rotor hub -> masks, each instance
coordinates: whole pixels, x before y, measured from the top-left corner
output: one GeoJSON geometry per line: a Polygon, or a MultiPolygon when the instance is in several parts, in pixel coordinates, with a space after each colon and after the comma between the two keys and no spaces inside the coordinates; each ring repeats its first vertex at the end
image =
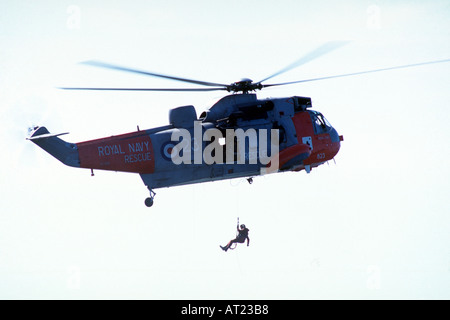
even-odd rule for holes
{"type": "Polygon", "coordinates": [[[241,92],[245,94],[249,93],[250,91],[254,91],[258,89],[261,90],[263,87],[261,83],[253,83],[253,80],[252,80],[248,78],[243,78],[239,81],[235,82],[228,86],[227,87],[227,91],[229,92],[233,92],[238,93],[236,92],[241,92]]]}

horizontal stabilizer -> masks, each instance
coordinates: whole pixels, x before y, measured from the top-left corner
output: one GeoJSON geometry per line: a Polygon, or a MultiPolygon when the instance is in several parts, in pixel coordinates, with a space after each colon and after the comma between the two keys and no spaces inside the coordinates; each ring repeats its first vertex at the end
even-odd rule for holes
{"type": "Polygon", "coordinates": [[[50,134],[52,133],[38,135],[32,136],[26,139],[28,140],[32,140],[45,139],[53,137],[55,137],[63,135],[69,134],[67,131],[66,133],[50,134]]]}

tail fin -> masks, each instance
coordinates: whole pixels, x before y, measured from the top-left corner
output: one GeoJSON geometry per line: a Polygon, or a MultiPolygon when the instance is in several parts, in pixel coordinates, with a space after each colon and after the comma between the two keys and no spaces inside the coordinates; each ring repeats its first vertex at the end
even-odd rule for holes
{"type": "Polygon", "coordinates": [[[50,134],[48,130],[44,127],[36,127],[28,139],[29,140],[37,145],[53,156],[66,165],[74,167],[80,167],[80,163],[77,145],[67,142],[57,137],[68,133],[54,134],[50,134]]]}

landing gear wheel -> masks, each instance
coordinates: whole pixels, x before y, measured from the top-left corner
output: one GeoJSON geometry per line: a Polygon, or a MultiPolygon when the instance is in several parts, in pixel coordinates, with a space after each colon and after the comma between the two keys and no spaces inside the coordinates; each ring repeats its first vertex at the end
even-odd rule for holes
{"type": "Polygon", "coordinates": [[[145,199],[145,204],[147,207],[151,207],[153,205],[154,201],[152,197],[149,197],[145,199]]]}
{"type": "Polygon", "coordinates": [[[145,204],[148,208],[149,207],[153,206],[154,200],[154,198],[156,194],[149,186],[148,188],[150,192],[150,197],[146,198],[145,200],[145,204]]]}

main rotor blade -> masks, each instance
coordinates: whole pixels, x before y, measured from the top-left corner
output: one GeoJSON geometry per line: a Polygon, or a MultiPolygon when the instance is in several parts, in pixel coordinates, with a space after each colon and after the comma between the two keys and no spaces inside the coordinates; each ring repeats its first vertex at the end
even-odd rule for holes
{"type": "Polygon", "coordinates": [[[305,55],[296,61],[292,63],[275,73],[258,82],[261,83],[281,74],[291,70],[304,64],[317,58],[338,48],[348,43],[348,41],[332,41],[324,44],[305,55]]]}
{"type": "Polygon", "coordinates": [[[98,87],[100,88],[90,87],[59,87],[59,89],[68,90],[86,90],[109,91],[160,91],[165,92],[169,91],[173,92],[180,91],[178,92],[200,91],[208,91],[227,90],[227,88],[172,88],[104,88],[98,87]]]}
{"type": "Polygon", "coordinates": [[[390,67],[377,69],[369,70],[358,72],[344,74],[328,76],[316,78],[302,80],[289,82],[275,84],[271,84],[263,85],[262,88],[277,86],[293,84],[323,80],[336,78],[353,76],[365,74],[391,70],[407,68],[420,66],[425,65],[441,63],[450,62],[450,59],[446,59],[442,60],[438,60],[426,62],[412,64],[390,67]]]}
{"type": "Polygon", "coordinates": [[[201,85],[206,86],[227,86],[224,84],[201,81],[192,79],[177,77],[166,75],[135,69],[133,69],[121,66],[111,64],[99,61],[89,60],[90,61],[80,62],[83,64],[88,65],[121,71],[140,74],[150,76],[168,79],[178,81],[201,85]]]}

